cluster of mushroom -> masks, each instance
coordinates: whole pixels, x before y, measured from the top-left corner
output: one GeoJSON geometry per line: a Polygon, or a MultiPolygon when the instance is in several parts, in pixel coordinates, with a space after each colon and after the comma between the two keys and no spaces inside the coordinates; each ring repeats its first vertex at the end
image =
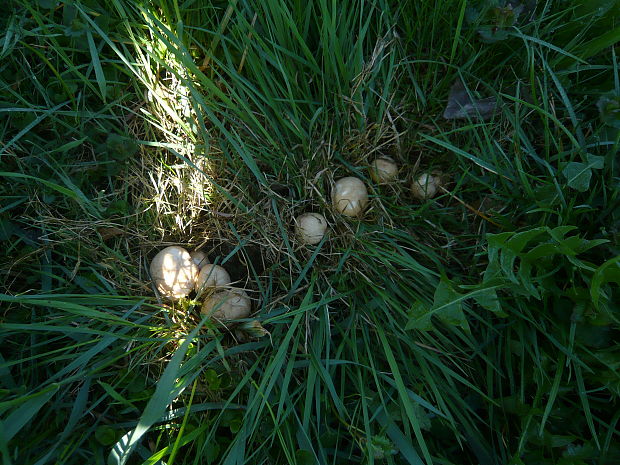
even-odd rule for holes
{"type": "Polygon", "coordinates": [[[195,290],[199,297],[206,293],[207,297],[202,304],[201,313],[219,321],[227,321],[245,318],[249,316],[251,309],[250,299],[244,290],[230,286],[231,280],[229,273],[221,266],[210,263],[205,253],[200,251],[195,251],[190,254],[187,250],[179,246],[169,246],[160,251],[153,259],[150,266],[151,277],[159,293],[164,297],[170,300],[175,301],[185,297],[195,290]]]}
{"type": "MultiPolygon", "coordinates": [[[[368,203],[368,194],[367,189],[363,181],[356,177],[345,177],[337,180],[332,191],[332,205],[337,212],[350,217],[359,217],[364,211],[368,203]]],[[[311,245],[319,244],[326,232],[328,224],[324,216],[318,213],[304,213],[295,219],[296,234],[303,243],[311,245]]],[[[383,184],[391,182],[398,176],[399,167],[392,158],[383,156],[374,160],[369,169],[371,177],[376,183],[383,184]]],[[[440,189],[441,182],[439,177],[424,173],[412,181],[411,190],[414,197],[421,200],[425,200],[434,197],[440,189]]]]}

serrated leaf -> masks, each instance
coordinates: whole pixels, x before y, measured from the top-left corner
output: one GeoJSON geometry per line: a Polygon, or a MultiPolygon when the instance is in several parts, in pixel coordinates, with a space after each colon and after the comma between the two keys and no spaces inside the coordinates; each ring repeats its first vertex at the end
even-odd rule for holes
{"type": "Polygon", "coordinates": [[[79,18],[74,18],[71,22],[69,26],[65,27],[64,32],[67,37],[78,38],[84,35],[87,31],[86,26],[79,18]]]}
{"type": "Polygon", "coordinates": [[[384,460],[387,456],[396,454],[398,452],[394,448],[393,442],[389,440],[386,436],[380,435],[374,435],[371,440],[369,446],[371,453],[374,458],[378,460],[384,460]]]}
{"type": "Polygon", "coordinates": [[[392,440],[395,446],[400,452],[405,461],[411,465],[423,465],[424,463],[414,447],[412,438],[408,435],[404,434],[390,416],[385,413],[384,409],[380,409],[376,417],[377,421],[386,432],[387,436],[392,440]]]}
{"type": "Polygon", "coordinates": [[[468,8],[466,14],[467,23],[473,24],[478,24],[477,31],[480,36],[481,41],[485,43],[493,43],[507,39],[510,35],[510,30],[518,21],[520,17],[525,16],[523,13],[529,14],[531,7],[527,6],[520,2],[512,1],[507,2],[503,1],[486,1],[488,2],[478,3],[478,9],[468,8]]]}
{"type": "Polygon", "coordinates": [[[480,36],[481,41],[485,43],[489,44],[505,40],[510,36],[508,30],[503,28],[499,28],[494,25],[485,25],[480,27],[479,27],[477,31],[480,36]]]}

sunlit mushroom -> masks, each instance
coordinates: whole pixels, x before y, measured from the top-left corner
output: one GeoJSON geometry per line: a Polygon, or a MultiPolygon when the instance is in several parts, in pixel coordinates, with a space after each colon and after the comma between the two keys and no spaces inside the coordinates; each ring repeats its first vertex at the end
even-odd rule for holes
{"type": "Polygon", "coordinates": [[[181,247],[177,246],[164,247],[153,259],[150,266],[150,273],[154,283],[159,293],[163,296],[172,300],[177,300],[188,295],[193,290],[199,270],[188,251],[181,247]]]}

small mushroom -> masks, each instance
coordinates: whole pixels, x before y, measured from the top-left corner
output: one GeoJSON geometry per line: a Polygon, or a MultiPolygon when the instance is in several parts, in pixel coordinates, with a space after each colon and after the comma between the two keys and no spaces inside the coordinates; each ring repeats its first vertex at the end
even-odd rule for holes
{"type": "Polygon", "coordinates": [[[354,177],[344,177],[337,181],[332,192],[332,200],[334,207],[338,212],[351,217],[359,216],[364,210],[368,203],[368,195],[366,187],[361,179],[354,177]]]}
{"type": "Polygon", "coordinates": [[[181,247],[177,246],[164,247],[153,259],[150,266],[150,273],[156,287],[161,295],[172,300],[177,300],[188,295],[193,290],[199,270],[197,266],[193,261],[188,251],[181,247]]]}
{"type": "Polygon", "coordinates": [[[417,199],[424,200],[434,197],[437,193],[441,184],[441,178],[425,173],[413,181],[411,188],[413,194],[417,199]]]}
{"type": "Polygon", "coordinates": [[[311,245],[318,244],[323,237],[327,229],[327,222],[324,216],[317,213],[306,213],[299,216],[295,219],[295,227],[297,236],[303,243],[311,245]]]}
{"type": "Polygon", "coordinates": [[[203,265],[209,264],[210,262],[207,256],[204,252],[196,250],[190,253],[190,255],[194,263],[201,269],[205,266],[203,265]]]}
{"type": "Polygon", "coordinates": [[[195,288],[198,294],[210,286],[215,288],[225,286],[231,283],[231,279],[229,274],[222,266],[211,264],[207,264],[202,267],[196,280],[196,284],[195,288]]]}
{"type": "Polygon", "coordinates": [[[378,158],[374,160],[370,167],[370,174],[373,180],[379,184],[391,182],[398,174],[398,166],[392,158],[385,156],[378,158]]]}
{"type": "Polygon", "coordinates": [[[217,292],[205,300],[201,309],[201,314],[210,316],[211,318],[222,321],[227,321],[246,318],[250,315],[251,307],[251,301],[243,289],[233,289],[231,290],[225,290],[217,292]]]}

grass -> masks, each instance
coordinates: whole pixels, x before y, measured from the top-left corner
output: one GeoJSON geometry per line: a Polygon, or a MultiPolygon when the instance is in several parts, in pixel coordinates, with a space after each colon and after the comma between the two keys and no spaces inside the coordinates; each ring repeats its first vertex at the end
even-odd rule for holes
{"type": "Polygon", "coordinates": [[[0,21],[0,239],[3,243],[0,333],[0,451],[4,464],[390,463],[397,464],[614,464],[620,460],[618,347],[619,221],[618,127],[620,4],[611,1],[526,3],[517,18],[490,2],[372,1],[237,1],[13,0],[0,21]],[[197,302],[190,299],[171,305],[155,298],[147,272],[148,261],[165,243],[203,249],[251,293],[255,317],[270,334],[260,337],[248,327],[222,328],[200,319],[197,302]],[[362,221],[341,218],[329,209],[333,180],[350,174],[363,178],[369,187],[371,204],[362,221]],[[452,84],[461,78],[471,99],[494,97],[499,104],[491,120],[442,118],[452,84]],[[315,248],[301,246],[292,233],[293,217],[307,211],[322,211],[330,223],[329,237],[315,248]],[[389,186],[373,184],[367,173],[368,163],[381,154],[393,157],[401,165],[400,181],[389,186]],[[414,177],[425,170],[440,173],[445,182],[441,195],[422,203],[408,191],[414,177]]]}

